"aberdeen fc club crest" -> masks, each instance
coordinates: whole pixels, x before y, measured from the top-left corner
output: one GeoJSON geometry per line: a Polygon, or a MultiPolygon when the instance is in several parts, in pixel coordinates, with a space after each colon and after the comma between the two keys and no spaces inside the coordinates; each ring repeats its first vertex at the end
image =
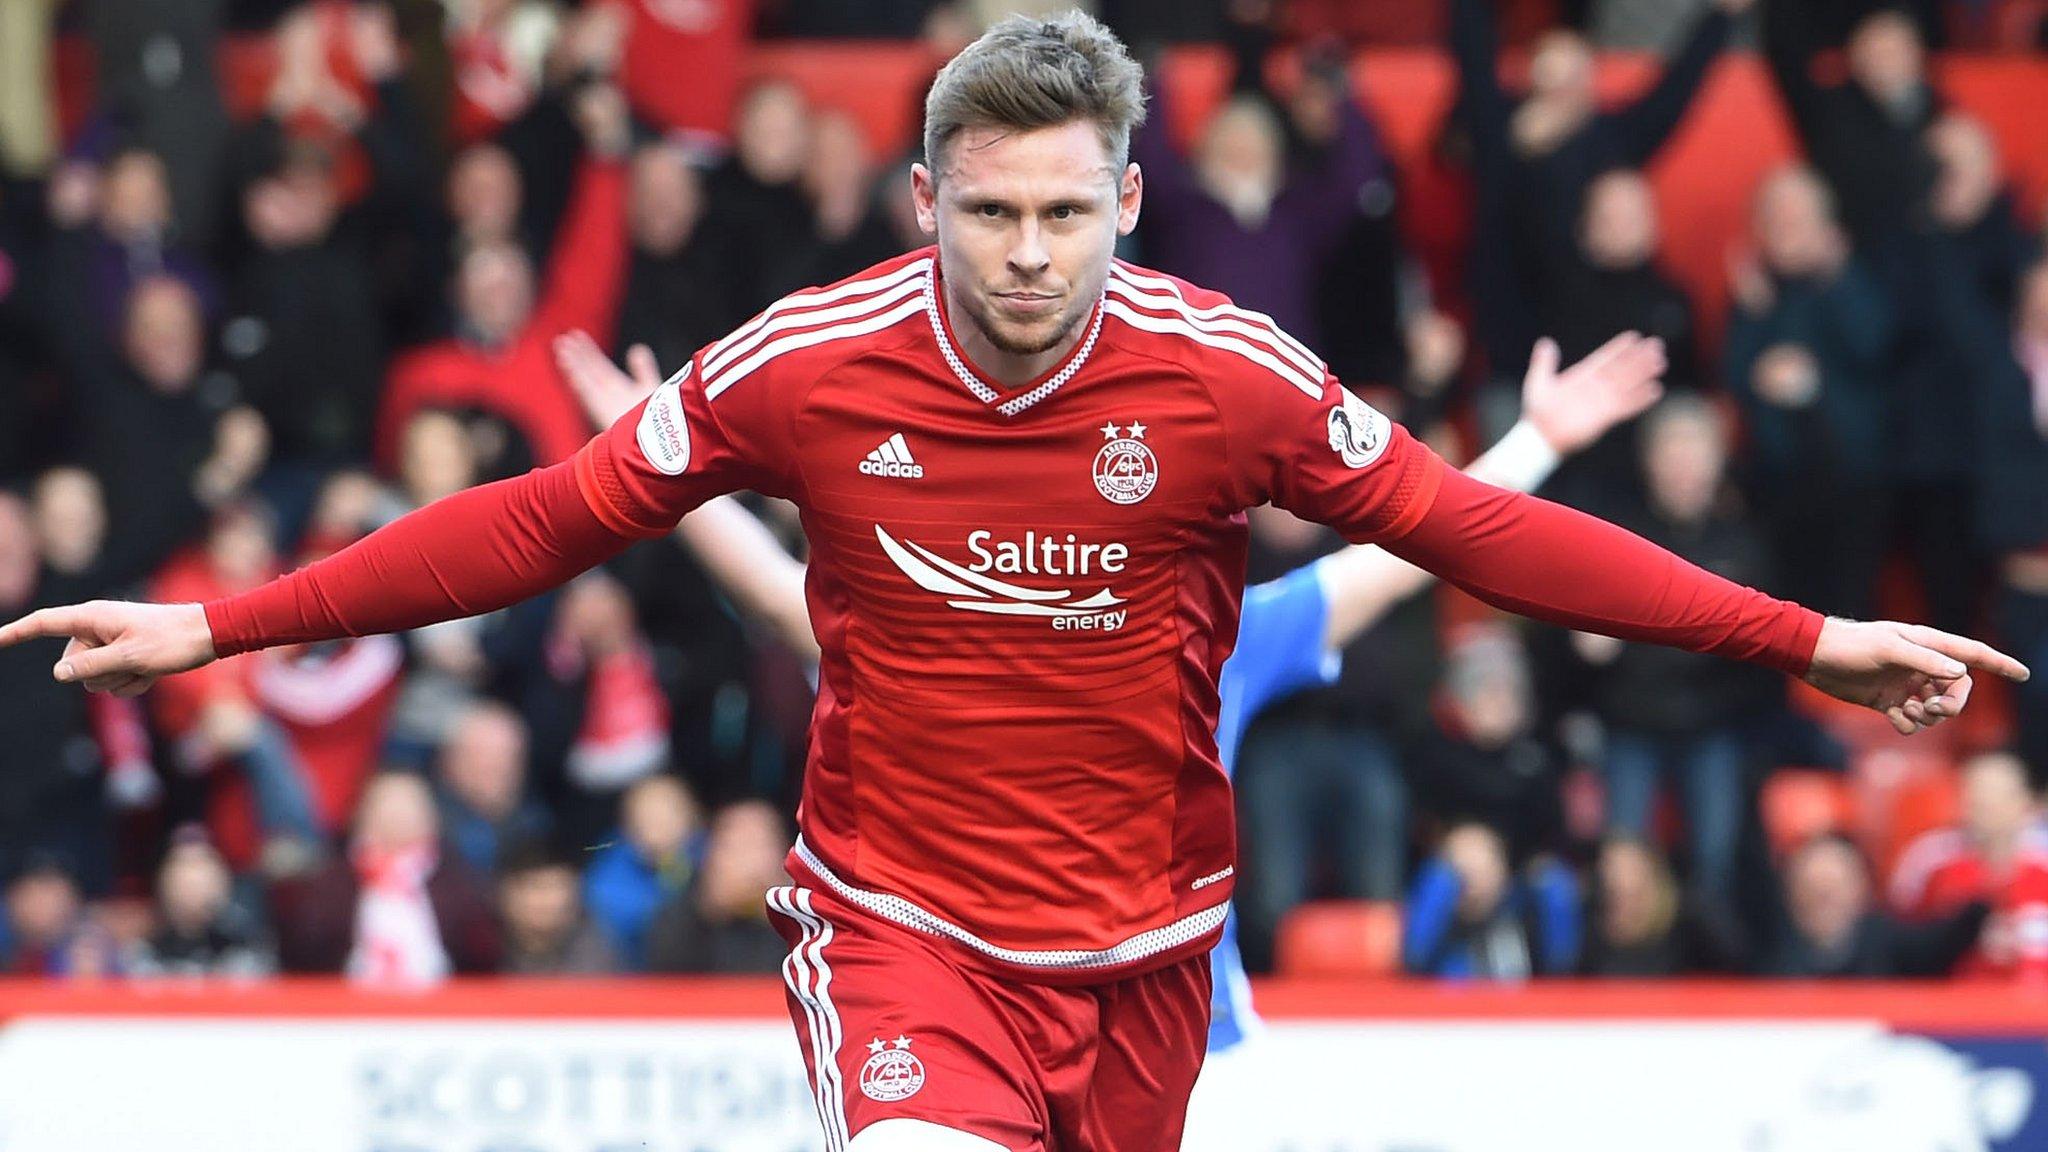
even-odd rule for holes
{"type": "Polygon", "coordinates": [[[1158,461],[1144,441],[1146,425],[1134,421],[1126,427],[1107,422],[1100,430],[1107,442],[1100,448],[1093,462],[1093,476],[1096,487],[1103,497],[1119,505],[1135,504],[1150,494],[1156,485],[1159,473],[1158,461]]]}
{"type": "Polygon", "coordinates": [[[921,1060],[909,1050],[912,1042],[910,1038],[901,1035],[892,1041],[875,1038],[866,1046],[871,1054],[860,1070],[860,1086],[863,1093],[871,1099],[881,1102],[894,1102],[906,1099],[917,1093],[925,1083],[926,1073],[921,1060]]]}

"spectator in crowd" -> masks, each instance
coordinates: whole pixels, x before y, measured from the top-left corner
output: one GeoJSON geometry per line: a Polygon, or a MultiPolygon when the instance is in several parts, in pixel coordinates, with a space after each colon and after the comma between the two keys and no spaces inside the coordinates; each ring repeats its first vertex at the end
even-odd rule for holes
{"type": "MultiPolygon", "coordinates": [[[[235,868],[246,869],[264,859],[268,868],[287,871],[307,866],[325,839],[308,767],[286,730],[255,703],[254,673],[267,657],[242,657],[165,679],[149,696],[157,726],[171,743],[184,774],[208,778],[208,818],[215,841],[235,868]]],[[[159,572],[149,591],[163,600],[206,601],[260,584],[279,571],[274,521],[263,506],[247,501],[224,508],[213,522],[203,548],[183,554],[159,572]]]]}
{"type": "Polygon", "coordinates": [[[812,284],[830,284],[905,251],[893,232],[887,215],[877,200],[873,166],[866,140],[858,123],[844,111],[826,110],[814,117],[809,150],[800,180],[811,204],[813,217],[812,266],[807,279],[812,284]]]}
{"type": "Polygon", "coordinates": [[[96,974],[79,969],[89,966],[96,949],[92,937],[95,930],[85,912],[78,884],[70,868],[56,855],[26,857],[8,878],[4,894],[5,920],[0,925],[0,973],[21,976],[55,976],[96,974]]]}
{"type": "Polygon", "coordinates": [[[627,967],[637,971],[646,968],[647,931],[659,908],[671,897],[689,888],[700,851],[696,802],[675,776],[660,774],[643,778],[626,790],[621,807],[618,840],[598,850],[585,869],[584,901],[627,967]]]}
{"type": "Polygon", "coordinates": [[[1996,146],[1983,124],[1961,113],[1943,114],[1926,132],[1927,148],[1936,165],[1923,231],[1911,238],[1893,237],[1898,253],[1892,295],[1901,304],[1895,375],[1887,391],[1891,466],[1890,501],[1899,544],[1918,570],[1932,625],[1965,629],[1979,620],[1985,568],[1975,523],[1981,508],[1974,495],[1985,389],[1997,387],[1986,375],[1985,354],[1967,344],[2010,312],[2019,278],[2035,247],[2019,224],[2009,195],[2005,194],[1996,146]],[[1951,324],[1948,310],[1910,306],[1928,294],[1928,285],[1941,276],[1962,276],[1967,283],[1939,288],[1944,294],[1972,296],[1984,313],[1961,327],[1951,324]]]}
{"type": "Polygon", "coordinates": [[[1517,865],[1559,845],[1564,827],[1558,789],[1562,771],[1557,754],[1536,735],[1538,715],[1528,656],[1515,633],[1504,627],[1481,624],[1447,650],[1432,724],[1415,744],[1412,769],[1421,809],[1448,821],[1461,819],[1486,824],[1505,844],[1511,861],[1517,865]]]}
{"type": "MultiPolygon", "coordinates": [[[[1608,833],[1640,840],[1651,836],[1658,795],[1667,781],[1678,796],[1687,831],[1688,882],[1693,895],[1723,908],[1735,898],[1739,846],[1745,824],[1750,749],[1747,735],[1783,698],[1778,679],[1721,661],[1701,659],[1585,633],[1575,633],[1572,640],[1578,655],[1594,668],[1593,705],[1606,731],[1603,771],[1608,833]]],[[[1725,483],[1728,444],[1720,413],[1700,398],[1680,395],[1667,400],[1642,423],[1642,467],[1648,499],[1618,522],[1712,572],[1752,586],[1770,583],[1769,562],[1762,543],[1743,518],[1725,483]]]]}
{"type": "Polygon", "coordinates": [[[96,61],[97,116],[110,130],[121,132],[159,158],[166,221],[175,217],[182,235],[198,248],[207,245],[219,194],[220,164],[229,131],[215,60],[225,6],[217,0],[166,0],[149,4],[93,4],[82,6],[96,61]]]}
{"type": "Polygon", "coordinates": [[[702,864],[687,888],[670,896],[654,916],[647,930],[647,967],[654,972],[697,973],[775,973],[789,948],[766,919],[766,889],[789,881],[783,866],[792,839],[780,815],[764,801],[748,800],[728,805],[711,818],[702,864]]]}
{"type": "MultiPolygon", "coordinates": [[[[2030,265],[2021,278],[2009,324],[1998,324],[1996,316],[1957,297],[1958,282],[1941,282],[1935,300],[1954,312],[1957,324],[1977,320],[1966,345],[1978,355],[1982,380],[1976,491],[1981,547],[1999,560],[1998,615],[2000,633],[2012,647],[2038,663],[2048,659],[2048,510],[2041,501],[2019,498],[2018,494],[2048,490],[2048,259],[2030,265]]],[[[2015,689],[2018,749],[2029,765],[2037,788],[2048,787],[2048,677],[2040,677],[2015,689]]]]}
{"type": "MultiPolygon", "coordinates": [[[[1675,391],[1697,390],[1701,383],[1692,302],[1686,291],[1658,267],[1659,221],[1654,191],[1640,171],[1618,167],[1601,175],[1588,186],[1573,259],[1548,274],[1538,313],[1545,317],[1545,329],[1558,342],[1565,363],[1577,362],[1620,331],[1637,331],[1663,340],[1670,366],[1665,385],[1675,391]]],[[[1641,488],[1633,451],[1636,424],[1619,426],[1560,470],[1544,491],[1554,497],[1610,516],[1641,488]]]]}
{"type": "Polygon", "coordinates": [[[646,345],[661,364],[680,367],[699,349],[730,332],[746,315],[738,310],[733,278],[742,266],[739,248],[725,231],[708,222],[705,181],[682,144],[666,140],[641,145],[632,156],[627,218],[631,249],[615,347],[646,345]]]}
{"type": "Polygon", "coordinates": [[[618,961],[602,930],[584,914],[575,858],[558,849],[543,837],[511,841],[500,855],[497,873],[498,913],[504,927],[503,972],[516,975],[597,975],[618,971],[618,961]]]}
{"type": "Polygon", "coordinates": [[[670,716],[649,642],[638,626],[634,602],[621,582],[602,571],[585,574],[562,591],[546,642],[545,671],[532,677],[525,699],[545,761],[559,769],[548,782],[563,826],[579,844],[593,842],[609,833],[618,820],[621,795],[636,782],[660,772],[670,757],[670,716]]]}
{"type": "Polygon", "coordinates": [[[1840,205],[1840,220],[1855,244],[1880,269],[1888,268],[1899,247],[1917,226],[1937,173],[1925,132],[1941,112],[1941,98],[1928,82],[1922,34],[1909,15],[1890,5],[1872,5],[1850,30],[1845,44],[1846,78],[1828,84],[1815,78],[1814,59],[1826,46],[1815,5],[1797,0],[1766,0],[1763,12],[1764,54],[1806,155],[1826,181],[1840,205]]]}
{"type": "Polygon", "coordinates": [[[1764,967],[1765,974],[1779,977],[1882,978],[1945,976],[1971,950],[1990,914],[1990,906],[1981,900],[1969,902],[1942,918],[1922,924],[1906,924],[1874,906],[1868,864],[1853,842],[1837,833],[1819,835],[1796,849],[1782,867],[1782,883],[1787,922],[1764,967]]]}
{"type": "Polygon", "coordinates": [[[1651,90],[1625,105],[1603,111],[1595,98],[1593,56],[1587,43],[1575,32],[1553,29],[1536,45],[1530,61],[1530,92],[1519,103],[1510,99],[1498,79],[1496,34],[1488,0],[1452,0],[1450,39],[1460,81],[1459,116],[1469,142],[1475,189],[1470,285],[1493,376],[1501,379],[1517,376],[1539,331],[1546,269],[1566,267],[1574,258],[1586,189],[1601,174],[1615,168],[1641,169],[1655,156],[1684,117],[1711,64],[1727,40],[1733,19],[1748,9],[1753,0],[1718,0],[1696,23],[1651,90]]]}
{"type": "MultiPolygon", "coordinates": [[[[424,769],[434,750],[447,739],[451,723],[479,695],[511,696],[520,690],[520,676],[541,662],[542,642],[556,596],[546,595],[498,611],[413,630],[404,637],[412,662],[395,706],[385,756],[388,761],[424,769]]],[[[451,410],[423,410],[408,420],[402,440],[399,486],[395,498],[382,514],[390,518],[511,471],[502,464],[487,469],[485,456],[501,429],[486,417],[465,417],[451,410]]]]}
{"type": "Polygon", "coordinates": [[[526,724],[517,712],[503,704],[486,701],[470,705],[455,722],[437,757],[444,840],[465,863],[480,873],[492,873],[506,844],[544,836],[548,830],[547,813],[528,797],[526,789],[528,748],[526,724]]]}
{"type": "Polygon", "coordinates": [[[1757,259],[1739,258],[1734,263],[1734,301],[1724,358],[1730,388],[1740,402],[1751,442],[1748,491],[1769,535],[1779,570],[1778,593],[1841,616],[1868,617],[1873,611],[1875,580],[1885,555],[1885,372],[1893,331],[1891,310],[1880,287],[1854,258],[1825,184],[1811,168],[1790,165],[1769,175],[1757,193],[1754,221],[1757,259]]]}
{"type": "Polygon", "coordinates": [[[156,878],[156,929],[139,945],[128,969],[137,977],[224,977],[248,979],[271,975],[277,966],[274,951],[255,919],[232,899],[233,879],[227,864],[200,828],[190,825],[174,833],[156,878]]]}
{"type": "Polygon", "coordinates": [[[2024,764],[2011,752],[1993,751],[1973,755],[1961,768],[1961,821],[1958,826],[1923,832],[1899,857],[1888,888],[1891,910],[1913,922],[1938,922],[1976,901],[1990,904],[1994,910],[1975,946],[1956,969],[1959,975],[1986,977],[2022,976],[2037,981],[2048,976],[2048,830],[2024,764]]]}
{"type": "Polygon", "coordinates": [[[502,941],[485,880],[443,849],[432,793],[424,779],[407,773],[384,773],[365,788],[347,858],[272,888],[281,966],[289,973],[343,973],[359,983],[381,987],[421,987],[435,985],[450,975],[497,972],[501,965],[502,941]]]}
{"type": "MultiPolygon", "coordinates": [[[[1346,685],[1281,701],[1248,729],[1235,777],[1245,878],[1237,895],[1245,942],[1256,952],[1273,939],[1284,914],[1316,893],[1315,876],[1328,875],[1327,893],[1338,898],[1398,900],[1409,854],[1409,798],[1396,731],[1358,702],[1358,691],[1375,685],[1346,685]]],[[[1275,508],[1252,513],[1252,539],[1265,556],[1256,582],[1313,560],[1326,539],[1322,530],[1275,508]]],[[[1344,664],[1373,670],[1381,650],[1347,648],[1344,664]]],[[[1367,633],[1367,646],[1385,638],[1367,633]]]]}
{"type": "Polygon", "coordinates": [[[144,148],[130,144],[113,152],[103,163],[83,158],[66,159],[52,174],[47,185],[47,213],[52,226],[44,265],[45,323],[53,344],[66,349],[76,340],[103,342],[107,334],[120,332],[133,292],[142,281],[161,277],[178,281],[193,291],[195,303],[204,306],[214,302],[214,278],[197,253],[183,242],[172,214],[171,195],[162,157],[144,148]]]}
{"type": "Polygon", "coordinates": [[[737,265],[730,289],[739,313],[749,316],[788,292],[807,286],[812,263],[812,209],[803,190],[802,176],[810,148],[811,112],[803,92],[788,80],[770,79],[756,83],[742,95],[735,122],[734,151],[708,175],[707,186],[711,218],[746,257],[737,265]]]}
{"type": "Polygon", "coordinates": [[[1263,51],[1268,39],[1257,26],[1240,25],[1236,34],[1236,71],[1230,97],[1205,125],[1193,156],[1184,158],[1168,137],[1170,112],[1163,86],[1153,83],[1151,112],[1131,137],[1131,158],[1146,174],[1143,244],[1150,264],[1175,275],[1217,287],[1241,306],[1270,315],[1276,325],[1311,349],[1321,347],[1314,293],[1325,256],[1351,225],[1361,188],[1384,172],[1386,162],[1376,132],[1350,93],[1342,58],[1326,51],[1310,55],[1306,83],[1330,90],[1335,114],[1317,125],[1316,155],[1299,165],[1289,165],[1284,107],[1263,85],[1263,51]]]}
{"type": "Polygon", "coordinates": [[[458,263],[453,291],[457,335],[401,354],[391,365],[377,421],[377,449],[382,463],[395,463],[401,431],[420,408],[473,404],[505,420],[525,437],[540,464],[552,463],[571,455],[587,438],[586,426],[572,399],[556,380],[548,346],[559,333],[575,328],[598,332],[613,331],[625,272],[624,160],[631,139],[623,99],[615,88],[600,83],[585,86],[575,96],[575,112],[588,154],[582,161],[568,213],[556,238],[541,292],[536,295],[535,272],[523,250],[505,238],[467,248],[458,263]]]}
{"type": "Polygon", "coordinates": [[[239,131],[234,147],[239,214],[226,255],[228,318],[220,330],[224,367],[273,431],[273,463],[265,485],[292,538],[306,513],[322,475],[366,457],[388,346],[378,264],[393,251],[392,240],[420,211],[426,181],[425,128],[403,81],[392,16],[382,5],[364,5],[351,18],[365,30],[351,38],[355,66],[372,88],[368,113],[351,113],[353,135],[328,141],[292,131],[312,82],[280,70],[264,114],[239,131]],[[358,145],[368,164],[370,187],[347,204],[338,169],[349,145],[358,145]]]}
{"type": "Polygon", "coordinates": [[[1581,913],[1574,879],[1564,867],[1549,861],[1532,868],[1526,879],[1518,879],[1509,862],[1506,841],[1483,823],[1467,822],[1455,825],[1446,833],[1437,853],[1419,872],[1403,913],[1402,965],[1409,974],[1460,980],[1514,981],[1571,971],[1578,957],[1581,913]]]}
{"type": "Polygon", "coordinates": [[[1648,842],[1624,837],[1611,837],[1603,843],[1592,872],[1586,944],[1579,968],[1580,975],[1625,979],[1664,978],[1741,972],[1747,965],[1742,928],[1721,906],[1704,904],[1687,894],[1676,881],[1667,861],[1648,842]]]}
{"type": "MultiPolygon", "coordinates": [[[[86,701],[54,684],[48,672],[62,651],[61,644],[33,643],[0,650],[0,748],[6,748],[7,770],[0,773],[0,876],[12,872],[33,855],[56,852],[75,860],[102,887],[107,879],[106,821],[97,786],[103,755],[90,733],[86,701]]],[[[0,489],[0,614],[13,618],[36,607],[67,601],[75,584],[45,563],[27,505],[19,497],[0,489]]]]}
{"type": "Polygon", "coordinates": [[[198,298],[184,282],[162,275],[139,280],[128,300],[118,340],[110,341],[74,319],[59,344],[59,363],[79,426],[78,457],[100,480],[113,538],[138,562],[151,566],[200,533],[209,511],[241,495],[259,473],[269,454],[268,428],[251,408],[233,404],[232,389],[206,370],[206,329],[198,298]]]}

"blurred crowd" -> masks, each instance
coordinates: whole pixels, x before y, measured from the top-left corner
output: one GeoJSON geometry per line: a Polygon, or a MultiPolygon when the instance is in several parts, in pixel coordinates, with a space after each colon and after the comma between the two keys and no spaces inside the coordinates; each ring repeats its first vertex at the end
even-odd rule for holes
{"type": "MultiPolygon", "coordinates": [[[[931,0],[33,0],[0,9],[0,617],[97,596],[199,601],[253,586],[443,495],[566,458],[592,431],[552,360],[556,336],[586,330],[615,354],[644,343],[670,368],[774,299],[925,243],[908,212],[907,156],[880,156],[861,121],[746,63],[760,37],[920,39],[934,67],[1008,4],[931,0]]],[[[1509,425],[1532,341],[1547,333],[1575,360],[1624,328],[1661,336],[1671,353],[1668,399],[1566,464],[1543,493],[1614,519],[1709,569],[1844,616],[1909,613],[2048,665],[2048,265],[1990,131],[1944,96],[1931,47],[2037,52],[2048,5],[2030,0],[1581,0],[1102,2],[1093,6],[1155,65],[1172,42],[1215,40],[1230,62],[1226,95],[1184,142],[1164,84],[1132,146],[1148,191],[1131,258],[1228,293],[1319,349],[1339,375],[1452,458],[1469,459],[1509,425]],[[1652,164],[1729,48],[1761,53],[1804,154],[1765,177],[1727,262],[1725,323],[1665,269],[1652,164]],[[1448,268],[1417,253],[1405,171],[1352,83],[1356,48],[1428,42],[1455,64],[1459,90],[1428,151],[1435,181],[1458,189],[1469,258],[1448,268]],[[1656,81],[1620,103],[1595,92],[1598,51],[1649,46],[1666,57],[1656,81]]],[[[135,701],[55,685],[50,644],[0,651],[0,967],[13,974],[249,977],[312,971],[409,986],[459,973],[774,972],[784,951],[761,910],[789,842],[812,688],[806,661],[737,609],[680,543],[657,540],[535,602],[407,634],[260,652],[168,680],[135,701]]],[[[1752,668],[1503,619],[1450,592],[1407,604],[1349,648],[1341,681],[1281,703],[1254,726],[1239,764],[1244,940],[1253,967],[1288,963],[1288,923],[1303,904],[1345,900],[1399,919],[1399,968],[1453,978],[1731,973],[1819,976],[2048,975],[2048,678],[1981,705],[1992,719],[1910,753],[1752,668]],[[1874,799],[1928,795],[1916,820],[1871,818],[1874,799]]],[[[1256,509],[1251,580],[1273,577],[1340,545],[1323,529],[1256,509]]],[[[758,500],[753,509],[797,550],[789,509],[758,500]]]]}

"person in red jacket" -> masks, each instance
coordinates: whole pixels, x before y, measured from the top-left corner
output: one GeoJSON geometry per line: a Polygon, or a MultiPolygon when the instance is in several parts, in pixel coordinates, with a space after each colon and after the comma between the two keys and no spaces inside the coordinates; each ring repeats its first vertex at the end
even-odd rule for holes
{"type": "Polygon", "coordinates": [[[1994,908],[1976,947],[1955,970],[1959,976],[2048,980],[2048,832],[2037,797],[2031,792],[2025,763],[2011,752],[1991,751],[1973,756],[1962,768],[1962,819],[1958,826],[1927,831],[1909,845],[1893,871],[1889,896],[1895,913],[1923,922],[1947,916],[1973,901],[1989,902],[1994,908]]]}
{"type": "Polygon", "coordinates": [[[506,419],[526,437],[537,461],[550,464],[571,456],[588,437],[578,404],[556,376],[550,346],[554,337],[573,329],[612,332],[623,286],[626,251],[624,158],[631,136],[623,97],[610,85],[592,84],[577,95],[574,109],[588,149],[537,298],[534,270],[521,249],[510,241],[484,243],[463,254],[453,283],[458,335],[402,354],[391,366],[377,421],[375,450],[378,465],[387,471],[395,464],[401,432],[412,415],[425,407],[480,407],[506,419]]]}

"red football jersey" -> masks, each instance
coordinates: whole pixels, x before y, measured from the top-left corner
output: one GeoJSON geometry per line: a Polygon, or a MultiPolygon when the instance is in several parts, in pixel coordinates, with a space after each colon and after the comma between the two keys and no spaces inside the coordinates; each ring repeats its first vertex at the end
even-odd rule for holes
{"type": "Polygon", "coordinates": [[[1902,854],[1891,879],[1891,903],[1898,912],[1916,920],[1950,914],[1973,901],[1984,900],[1995,908],[1977,947],[1957,966],[1956,975],[1982,977],[2022,974],[2032,978],[2048,978],[2048,830],[2036,828],[2027,832],[2020,850],[2007,867],[1995,870],[1958,828],[1931,831],[1915,839],[1902,854]]]}
{"type": "Polygon", "coordinates": [[[1210,945],[1225,916],[1235,861],[1231,799],[1215,746],[1218,673],[1234,643],[1245,563],[1245,509],[1269,501],[1361,541],[1398,538],[1430,508],[1443,462],[1337,384],[1314,355],[1262,316],[1180,281],[1119,262],[1072,355],[1038,381],[1007,391],[982,379],[957,351],[940,300],[936,252],[926,248],[826,288],[792,294],[708,348],[577,458],[584,497],[615,532],[656,536],[709,496],[749,488],[797,503],[811,546],[807,596],[823,659],[792,870],[875,915],[953,939],[1009,970],[1090,975],[1160,966],[1210,945]]]}

